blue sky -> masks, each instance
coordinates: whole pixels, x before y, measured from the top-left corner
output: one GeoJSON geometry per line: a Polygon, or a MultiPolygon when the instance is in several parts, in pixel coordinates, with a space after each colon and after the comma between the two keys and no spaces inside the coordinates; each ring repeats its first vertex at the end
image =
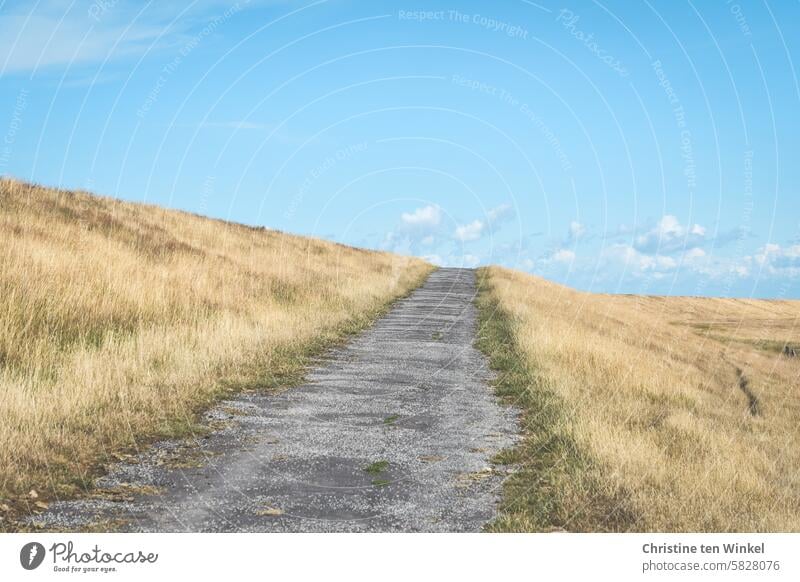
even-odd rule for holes
{"type": "Polygon", "coordinates": [[[138,2],[99,0],[92,2],[2,2],[0,15],[0,173],[55,186],[76,188],[359,245],[418,255],[445,265],[503,264],[583,289],[610,292],[800,298],[800,169],[797,162],[800,128],[796,24],[800,19],[798,2],[594,2],[342,1],[138,2]]]}

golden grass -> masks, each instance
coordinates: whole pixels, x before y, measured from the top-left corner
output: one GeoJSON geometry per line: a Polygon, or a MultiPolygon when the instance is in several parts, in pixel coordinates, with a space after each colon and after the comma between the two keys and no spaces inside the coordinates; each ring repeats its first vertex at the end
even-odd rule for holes
{"type": "Polygon", "coordinates": [[[143,439],[176,434],[192,426],[197,412],[232,389],[269,387],[284,382],[301,368],[310,351],[363,327],[390,302],[418,285],[432,267],[418,260],[209,219],[185,213],[1,179],[0,190],[0,497],[13,498],[34,488],[46,494],[67,493],[86,484],[96,468],[110,453],[135,446],[143,439]]]}
{"type": "Polygon", "coordinates": [[[524,274],[494,267],[483,270],[482,318],[486,327],[497,317],[508,324],[510,340],[524,372],[510,370],[505,393],[523,405],[528,431],[513,460],[523,463],[521,472],[509,482],[504,514],[495,529],[642,530],[679,531],[800,531],[800,359],[779,354],[783,344],[799,340],[800,302],[669,297],[614,296],[583,293],[524,274]]]}

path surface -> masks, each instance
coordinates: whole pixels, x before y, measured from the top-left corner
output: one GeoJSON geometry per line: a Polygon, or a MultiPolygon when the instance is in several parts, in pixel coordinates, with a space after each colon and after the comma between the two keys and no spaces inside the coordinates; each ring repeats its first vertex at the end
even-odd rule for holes
{"type": "Polygon", "coordinates": [[[277,395],[246,394],[224,402],[208,413],[207,418],[223,427],[194,443],[161,442],[133,461],[119,463],[98,484],[108,492],[75,501],[55,503],[35,520],[50,529],[83,528],[110,520],[126,531],[477,531],[496,515],[503,470],[491,466],[490,457],[513,443],[516,427],[515,412],[498,404],[486,382],[491,378],[484,357],[473,346],[476,331],[475,274],[472,270],[442,269],[433,273],[422,287],[398,303],[370,329],[320,362],[307,376],[307,383],[277,395]],[[149,487],[157,488],[160,494],[140,494],[149,487]]]}

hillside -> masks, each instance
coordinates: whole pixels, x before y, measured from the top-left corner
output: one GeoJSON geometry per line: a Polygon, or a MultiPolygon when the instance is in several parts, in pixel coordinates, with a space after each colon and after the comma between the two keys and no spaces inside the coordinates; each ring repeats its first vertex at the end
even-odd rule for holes
{"type": "Polygon", "coordinates": [[[482,326],[480,343],[501,373],[497,389],[524,410],[525,442],[502,460],[521,464],[521,470],[507,483],[503,517],[493,526],[502,530],[537,530],[786,531],[800,531],[800,361],[794,354],[800,339],[800,302],[701,298],[618,296],[583,293],[528,275],[494,267],[482,270],[482,326]]]}
{"type": "MultiPolygon", "coordinates": [[[[421,261],[79,192],[60,191],[5,179],[0,185],[0,512],[15,516],[46,509],[49,500],[91,488],[93,478],[117,460],[139,463],[133,454],[155,438],[205,434],[197,415],[219,399],[243,391],[270,392],[297,382],[312,355],[371,324],[392,301],[418,287],[433,267],[421,261]]],[[[477,343],[498,371],[496,391],[523,411],[521,445],[498,454],[496,461],[514,466],[493,530],[662,531],[800,531],[800,360],[800,301],[603,295],[580,292],[528,275],[492,266],[479,271],[479,330],[477,343]]],[[[447,327],[426,332],[425,359],[456,349],[462,356],[474,340],[465,319],[463,338],[447,327]]],[[[399,402],[376,429],[380,435],[398,419],[399,402]]],[[[460,404],[443,412],[448,421],[457,419],[460,404]]],[[[414,312],[430,325],[441,325],[439,318],[414,312]]],[[[433,281],[432,286],[449,297],[453,288],[433,281]]],[[[436,311],[423,288],[421,306],[436,311]]],[[[469,455],[489,450],[472,444],[469,455]]]]}
{"type": "Polygon", "coordinates": [[[102,465],[152,438],[185,434],[195,429],[196,413],[224,394],[244,389],[270,389],[296,380],[309,356],[329,344],[368,325],[388,304],[417,286],[432,267],[418,260],[214,220],[176,211],[93,196],[82,192],[58,191],[3,178],[0,184],[0,420],[0,501],[34,503],[84,488],[102,465]]]}

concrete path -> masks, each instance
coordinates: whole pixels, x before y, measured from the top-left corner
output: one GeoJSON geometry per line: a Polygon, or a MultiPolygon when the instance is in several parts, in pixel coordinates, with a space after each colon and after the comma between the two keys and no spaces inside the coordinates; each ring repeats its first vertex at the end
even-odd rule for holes
{"type": "Polygon", "coordinates": [[[516,412],[499,405],[487,384],[490,376],[485,359],[473,346],[476,331],[475,274],[472,270],[442,269],[433,273],[422,287],[396,305],[368,331],[326,357],[307,375],[307,383],[277,395],[245,395],[223,402],[206,416],[223,427],[193,443],[161,442],[137,459],[117,464],[99,483],[104,493],[74,501],[56,503],[35,521],[52,529],[84,529],[98,523],[128,531],[477,531],[495,516],[503,477],[502,468],[492,467],[490,457],[514,443],[516,412]]]}

